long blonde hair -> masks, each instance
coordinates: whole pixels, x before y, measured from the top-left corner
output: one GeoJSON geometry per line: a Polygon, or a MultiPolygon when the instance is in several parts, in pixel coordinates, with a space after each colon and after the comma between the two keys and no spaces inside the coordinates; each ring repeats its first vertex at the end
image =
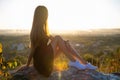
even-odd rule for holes
{"type": "Polygon", "coordinates": [[[49,77],[53,69],[53,67],[54,55],[53,50],[51,45],[47,45],[47,43],[49,40],[48,25],[47,26],[48,11],[46,7],[44,6],[38,6],[35,11],[34,16],[33,23],[30,36],[31,44],[31,52],[33,55],[33,64],[35,69],[41,74],[46,77],[49,77]]]}
{"type": "Polygon", "coordinates": [[[31,47],[35,47],[34,48],[38,45],[36,44],[39,44],[40,40],[44,37],[45,37],[49,36],[48,29],[48,24],[47,20],[48,16],[48,11],[46,7],[44,6],[39,6],[35,9],[33,23],[30,35],[31,45],[31,47]]]}

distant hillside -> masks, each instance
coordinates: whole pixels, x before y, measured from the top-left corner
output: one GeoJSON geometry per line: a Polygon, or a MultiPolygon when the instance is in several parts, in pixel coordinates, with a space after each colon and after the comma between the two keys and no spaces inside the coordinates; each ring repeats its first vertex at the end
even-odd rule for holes
{"type": "MultiPolygon", "coordinates": [[[[120,28],[116,29],[98,29],[84,30],[74,30],[76,31],[71,30],[67,30],[59,31],[61,30],[51,31],[52,34],[58,34],[62,35],[66,34],[69,35],[67,34],[78,35],[107,35],[120,34],[120,28]]],[[[0,30],[0,35],[10,34],[8,35],[13,34],[18,33],[15,35],[22,34],[29,34],[30,32],[30,30],[0,30]]]]}
{"type": "MultiPolygon", "coordinates": [[[[99,30],[95,29],[97,30],[91,30],[87,31],[86,35],[87,34],[100,35],[104,35],[102,34],[107,35],[120,34],[120,29],[97,29],[99,30]]],[[[81,33],[80,31],[79,34],[81,33]]]]}
{"type": "Polygon", "coordinates": [[[0,35],[14,35],[12,34],[16,35],[24,34],[29,34],[30,31],[28,30],[0,30],[0,35]],[[16,34],[16,33],[17,33],[18,34],[16,34]]]}
{"type": "Polygon", "coordinates": [[[66,34],[79,35],[109,35],[120,34],[120,29],[92,29],[90,30],[82,30],[70,31],[66,32],[68,31],[65,31],[59,34],[66,34]]]}

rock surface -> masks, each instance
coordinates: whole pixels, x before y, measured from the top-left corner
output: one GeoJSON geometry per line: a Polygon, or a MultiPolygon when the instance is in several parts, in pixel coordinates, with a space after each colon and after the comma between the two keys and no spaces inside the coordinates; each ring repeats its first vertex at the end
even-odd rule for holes
{"type": "Polygon", "coordinates": [[[37,73],[37,72],[32,66],[27,69],[22,71],[20,70],[17,71],[12,74],[14,76],[9,80],[120,80],[120,76],[119,75],[111,74],[104,74],[94,70],[79,70],[73,67],[71,67],[67,70],[59,72],[57,71],[53,72],[49,78],[47,79],[37,73]]]}

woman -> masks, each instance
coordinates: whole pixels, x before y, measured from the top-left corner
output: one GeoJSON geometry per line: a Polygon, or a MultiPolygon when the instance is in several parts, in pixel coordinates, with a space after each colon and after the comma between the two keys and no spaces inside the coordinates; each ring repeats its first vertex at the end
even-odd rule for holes
{"type": "Polygon", "coordinates": [[[30,36],[31,44],[31,49],[30,53],[26,67],[28,67],[29,66],[32,59],[33,57],[33,64],[35,68],[38,72],[39,73],[44,76],[47,77],[49,77],[53,69],[54,58],[58,55],[61,50],[70,60],[69,66],[73,66],[79,69],[96,69],[96,67],[88,63],[80,57],[76,51],[77,50],[74,50],[71,46],[68,41],[65,41],[59,36],[52,37],[50,34],[49,35],[47,22],[48,16],[48,11],[46,7],[44,6],[38,6],[35,11],[34,16],[33,23],[30,36]]]}

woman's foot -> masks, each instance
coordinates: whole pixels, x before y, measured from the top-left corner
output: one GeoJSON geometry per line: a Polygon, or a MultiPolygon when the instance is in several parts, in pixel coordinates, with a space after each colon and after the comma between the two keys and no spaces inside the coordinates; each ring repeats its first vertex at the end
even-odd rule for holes
{"type": "Polygon", "coordinates": [[[97,67],[89,63],[88,63],[85,65],[87,69],[91,69],[96,70],[97,68],[97,67]]]}
{"type": "Polygon", "coordinates": [[[75,62],[70,61],[69,66],[75,67],[81,70],[82,69],[86,69],[86,66],[82,64],[80,64],[80,62],[76,60],[75,62]]]}

